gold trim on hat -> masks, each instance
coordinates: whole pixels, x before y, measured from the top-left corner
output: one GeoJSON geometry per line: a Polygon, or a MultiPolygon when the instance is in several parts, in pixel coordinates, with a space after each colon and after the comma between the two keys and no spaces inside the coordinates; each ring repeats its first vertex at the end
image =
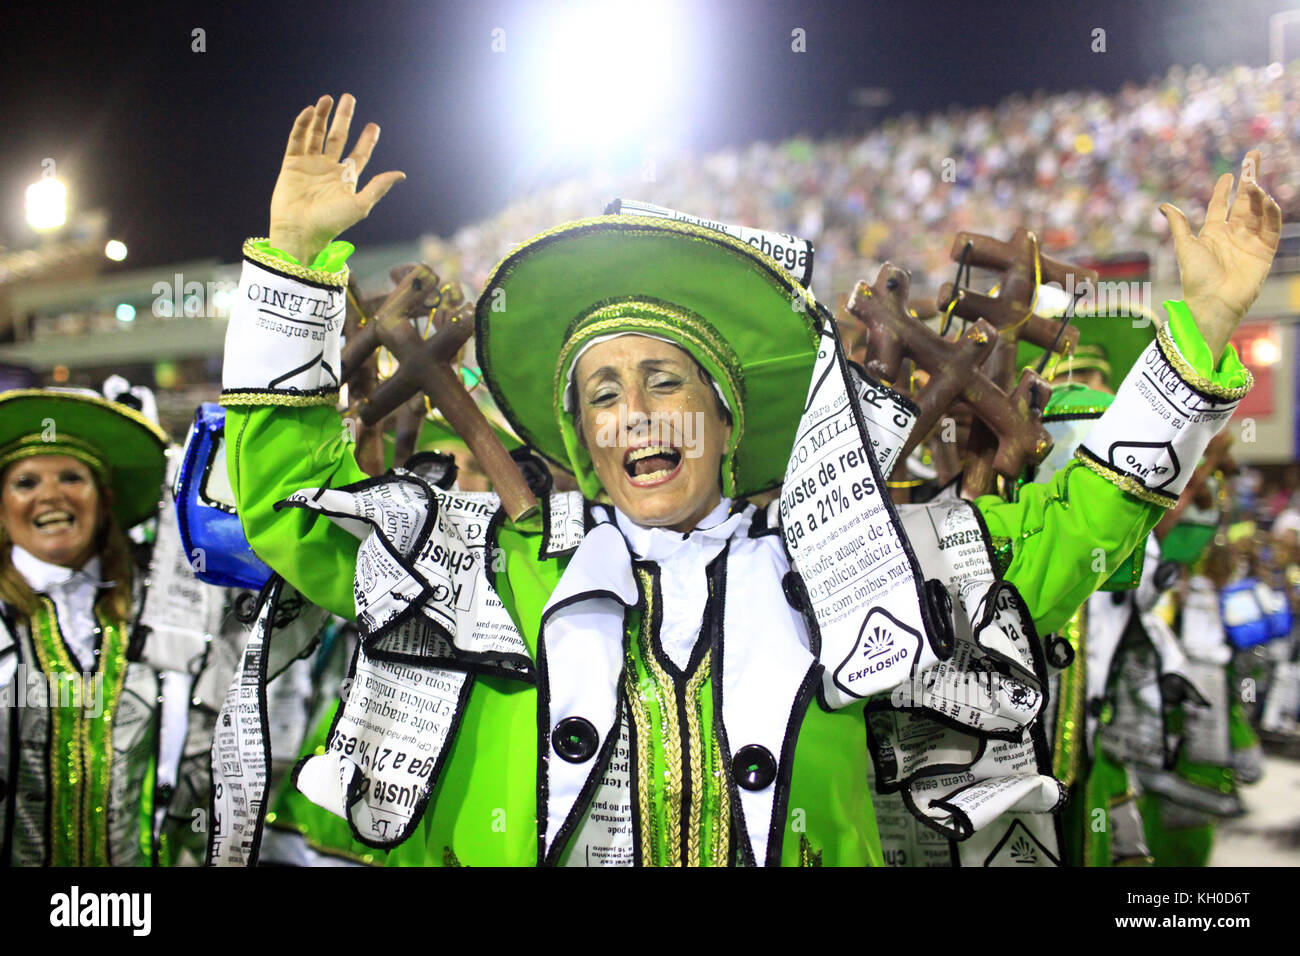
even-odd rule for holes
{"type": "Polygon", "coordinates": [[[45,441],[39,433],[26,436],[0,449],[0,472],[15,462],[39,456],[64,455],[76,459],[89,467],[103,484],[111,484],[112,469],[107,465],[92,446],[68,436],[52,441],[45,441]]]}

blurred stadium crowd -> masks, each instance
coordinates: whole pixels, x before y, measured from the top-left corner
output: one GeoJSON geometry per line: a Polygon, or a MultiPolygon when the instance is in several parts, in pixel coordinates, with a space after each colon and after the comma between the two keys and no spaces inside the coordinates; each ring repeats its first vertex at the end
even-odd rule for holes
{"type": "Polygon", "coordinates": [[[448,242],[433,242],[430,257],[476,290],[492,267],[514,244],[556,223],[596,214],[612,196],[647,199],[677,209],[705,209],[722,221],[754,224],[811,238],[815,243],[821,296],[836,296],[887,259],[913,272],[913,288],[935,290],[951,273],[948,238],[961,229],[1005,237],[1021,224],[1038,228],[1045,250],[1062,257],[1142,251],[1153,255],[1155,275],[1172,278],[1174,267],[1158,202],[1169,201],[1188,211],[1204,208],[1217,175],[1234,170],[1249,147],[1260,147],[1265,159],[1262,183],[1281,205],[1285,223],[1300,217],[1300,65],[1218,70],[1175,67],[1162,79],[1145,86],[1127,86],[1114,95],[1086,92],[1013,96],[996,106],[890,119],[864,136],[813,141],[804,138],[725,149],[700,157],[681,157],[622,176],[569,181],[511,203],[498,215],[458,231],[448,242]]]}

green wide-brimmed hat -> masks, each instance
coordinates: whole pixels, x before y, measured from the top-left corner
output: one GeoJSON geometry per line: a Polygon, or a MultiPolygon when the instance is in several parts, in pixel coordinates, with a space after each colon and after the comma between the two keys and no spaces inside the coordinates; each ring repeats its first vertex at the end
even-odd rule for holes
{"type": "Polygon", "coordinates": [[[88,465],[103,487],[113,491],[113,516],[124,530],[155,515],[164,482],[167,437],[160,428],[134,409],[81,389],[19,389],[0,393],[0,472],[16,461],[41,455],[68,455],[88,465]]]}
{"type": "Polygon", "coordinates": [[[496,403],[516,433],[545,457],[573,472],[584,494],[594,498],[602,488],[563,404],[569,370],[583,346],[600,337],[629,333],[665,338],[688,352],[712,377],[733,416],[731,442],[722,464],[722,493],[733,498],[765,491],[782,481],[805,402],[825,309],[783,267],[756,247],[720,231],[673,219],[611,214],[554,227],[519,246],[494,268],[476,305],[477,358],[496,403]]]}
{"type": "MultiPolygon", "coordinates": [[[[1068,354],[1051,356],[1042,373],[1049,380],[1075,372],[1090,370],[1100,371],[1111,389],[1117,388],[1142,353],[1155,338],[1158,327],[1155,318],[1149,310],[1137,305],[1101,310],[1084,305],[1077,309],[1071,322],[1079,331],[1078,345],[1068,354]]],[[[1021,340],[1018,355],[1019,368],[1037,367],[1044,350],[1021,340]]],[[[1039,312],[1048,318],[1059,318],[1063,311],[1051,309],[1039,312]]]]}
{"type": "MultiPolygon", "coordinates": [[[[435,414],[424,417],[415,448],[416,452],[433,452],[468,449],[467,443],[441,415],[435,414]]],[[[485,416],[499,439],[508,452],[523,446],[523,443],[498,421],[494,415],[485,410],[485,416]]],[[[386,467],[392,467],[399,462],[394,462],[395,444],[395,435],[390,431],[383,434],[386,467]]]]}

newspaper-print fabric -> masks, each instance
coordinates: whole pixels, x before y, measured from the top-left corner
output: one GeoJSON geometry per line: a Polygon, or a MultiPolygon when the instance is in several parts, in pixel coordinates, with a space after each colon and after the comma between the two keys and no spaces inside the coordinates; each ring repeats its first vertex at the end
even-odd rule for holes
{"type": "Polygon", "coordinates": [[[821,693],[830,707],[839,708],[894,687],[937,662],[943,649],[931,637],[947,626],[929,607],[921,570],[901,528],[883,480],[917,418],[915,406],[900,395],[849,370],[832,327],[823,327],[807,400],[793,446],[780,496],[780,526],[793,567],[801,576],[814,609],[822,659],[826,666],[821,693]]]}
{"type": "Polygon", "coordinates": [[[814,248],[810,241],[792,235],[727,224],[643,202],[616,198],[605,210],[606,215],[627,215],[666,218],[690,223],[719,231],[745,242],[773,258],[805,288],[810,286],[814,261],[814,248]]]}
{"type": "Polygon", "coordinates": [[[1167,710],[1187,702],[1190,715],[1204,709],[1207,700],[1195,667],[1183,651],[1174,632],[1154,609],[1164,590],[1157,574],[1160,556],[1159,544],[1154,535],[1148,537],[1141,581],[1136,590],[1093,594],[1088,603],[1088,737],[1091,748],[1102,747],[1111,758],[1123,764],[1158,769],[1170,765],[1179,742],[1168,733],[1167,710]]]}
{"type": "MultiPolygon", "coordinates": [[[[1235,755],[1231,747],[1230,726],[1233,691],[1228,680],[1232,653],[1225,636],[1217,589],[1207,577],[1195,575],[1190,579],[1183,607],[1180,645],[1186,656],[1188,672],[1203,699],[1203,706],[1184,708],[1181,750],[1191,762],[1220,767],[1233,767],[1235,755]]],[[[1242,803],[1235,789],[1227,792],[1194,783],[1171,769],[1138,767],[1138,778],[1145,791],[1158,794],[1185,808],[1218,817],[1236,816],[1242,812],[1242,803]]]]}
{"type": "MultiPolygon", "coordinates": [[[[305,759],[296,772],[295,784],[311,801],[348,820],[358,840],[387,849],[405,840],[417,825],[446,753],[446,745],[478,672],[534,680],[533,664],[525,644],[488,580],[488,528],[500,505],[491,493],[445,493],[413,472],[395,468],[389,475],[336,489],[308,489],[292,496],[280,506],[307,508],[323,514],[361,537],[354,588],[360,646],[347,686],[348,692],[329,735],[326,754],[305,759]]],[[[577,546],[570,538],[581,533],[581,508],[574,509],[573,495],[562,495],[555,502],[546,545],[561,552],[577,546]]]]}
{"type": "Polygon", "coordinates": [[[883,796],[877,819],[887,864],[897,866],[1060,866],[1061,852],[1056,814],[1064,802],[1065,788],[1052,776],[1041,718],[1046,701],[1047,668],[1039,639],[1024,603],[1011,585],[996,580],[990,545],[973,506],[950,497],[921,505],[899,506],[903,526],[925,572],[940,581],[952,605],[953,652],[950,657],[912,675],[908,682],[868,704],[869,744],[876,790],[883,796]]]}
{"type": "Polygon", "coordinates": [[[1165,507],[1173,507],[1191,477],[1209,441],[1228,422],[1249,386],[1233,390],[1222,389],[1200,379],[1180,353],[1167,327],[1162,327],[1124,380],[1106,414],[1101,417],[1075,454],[1086,464],[1116,481],[1124,489],[1165,507]]]}
{"type": "Polygon", "coordinates": [[[201,570],[207,556],[200,551],[187,555],[180,535],[173,495],[174,484],[181,457],[176,449],[168,455],[168,470],[158,514],[158,523],[144,592],[143,603],[136,626],[137,641],[142,637],[140,659],[157,670],[196,675],[203,664],[209,641],[220,630],[226,603],[226,590],[202,583],[195,575],[195,569],[201,570]]]}
{"type": "Polygon", "coordinates": [[[327,612],[307,602],[277,575],[272,578],[260,596],[257,614],[244,646],[239,665],[219,713],[212,743],[212,796],[209,822],[208,863],[220,866],[252,866],[256,861],[265,817],[272,739],[268,716],[267,683],[310,650],[328,618],[327,612]]]}
{"type": "Polygon", "coordinates": [[[255,404],[332,404],[339,386],[340,334],[345,316],[347,272],[326,273],[289,265],[258,249],[258,240],[248,240],[243,247],[244,260],[237,299],[233,307],[232,323],[239,322],[240,336],[229,341],[223,365],[223,401],[245,400],[255,404]]]}

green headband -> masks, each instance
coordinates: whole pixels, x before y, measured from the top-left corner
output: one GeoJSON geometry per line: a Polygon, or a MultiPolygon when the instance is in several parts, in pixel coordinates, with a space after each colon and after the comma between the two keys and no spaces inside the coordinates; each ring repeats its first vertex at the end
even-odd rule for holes
{"type": "Polygon", "coordinates": [[[599,303],[575,319],[568,328],[556,368],[553,383],[554,413],[574,475],[584,495],[591,498],[599,493],[602,486],[591,465],[590,455],[580,442],[573,422],[578,410],[565,411],[565,394],[578,357],[585,346],[598,338],[627,334],[639,334],[670,341],[688,353],[711,376],[732,416],[732,432],[721,470],[722,493],[729,497],[735,496],[734,454],[744,433],[745,387],[739,357],[722,335],[702,317],[690,310],[648,297],[634,297],[599,303]]]}

